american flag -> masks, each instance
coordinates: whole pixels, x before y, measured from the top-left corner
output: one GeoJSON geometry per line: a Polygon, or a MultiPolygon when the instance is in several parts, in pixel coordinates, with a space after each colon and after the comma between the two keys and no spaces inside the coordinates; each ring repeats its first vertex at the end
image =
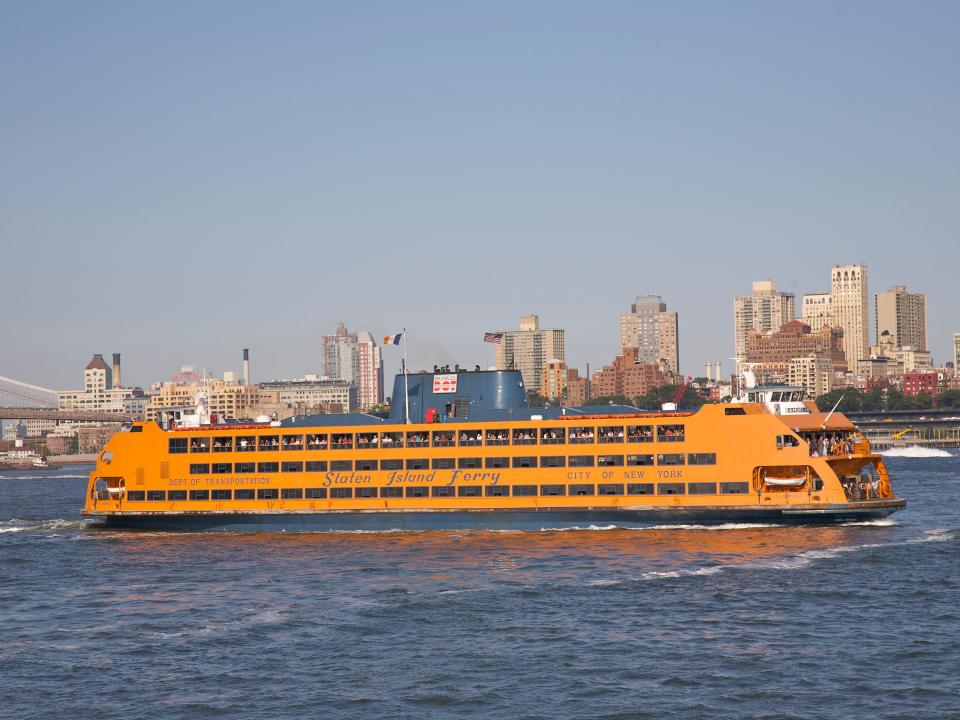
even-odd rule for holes
{"type": "Polygon", "coordinates": [[[484,337],[484,342],[496,343],[500,343],[502,341],[504,334],[503,332],[485,332],[484,337]]]}

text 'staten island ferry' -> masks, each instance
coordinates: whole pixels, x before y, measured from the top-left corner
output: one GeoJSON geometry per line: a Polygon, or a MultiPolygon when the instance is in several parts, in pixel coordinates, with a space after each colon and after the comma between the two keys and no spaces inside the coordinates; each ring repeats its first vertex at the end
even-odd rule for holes
{"type": "Polygon", "coordinates": [[[389,420],[364,414],[297,417],[279,422],[236,424],[211,422],[203,407],[165,429],[154,423],[138,423],[112,437],[92,471],[83,514],[111,525],[153,529],[279,531],[426,529],[535,529],[613,525],[632,527],[674,523],[829,523],[885,517],[906,504],[894,496],[883,460],[842,414],[820,412],[795,388],[749,388],[743,402],[705,405],[695,412],[645,412],[618,406],[528,409],[520,374],[514,370],[398,375],[394,388],[395,403],[389,420]]]}

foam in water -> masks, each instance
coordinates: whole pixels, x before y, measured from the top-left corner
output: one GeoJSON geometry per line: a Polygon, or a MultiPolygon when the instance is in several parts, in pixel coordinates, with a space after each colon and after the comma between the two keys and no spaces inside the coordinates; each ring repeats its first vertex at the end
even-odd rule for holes
{"type": "Polygon", "coordinates": [[[904,447],[892,448],[882,451],[880,454],[886,457],[927,458],[939,458],[954,457],[950,452],[936,448],[923,447],[916,445],[904,447]]]}

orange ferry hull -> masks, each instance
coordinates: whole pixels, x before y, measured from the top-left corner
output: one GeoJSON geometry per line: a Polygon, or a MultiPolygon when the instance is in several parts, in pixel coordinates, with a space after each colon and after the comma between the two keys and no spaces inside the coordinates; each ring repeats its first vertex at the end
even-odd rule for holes
{"type": "Polygon", "coordinates": [[[692,507],[608,509],[604,508],[567,508],[528,510],[475,510],[374,512],[270,513],[112,513],[102,518],[107,526],[154,530],[244,532],[383,532],[395,530],[418,531],[441,530],[531,531],[599,527],[643,528],[675,524],[713,525],[735,523],[782,524],[831,524],[884,518],[905,506],[905,500],[895,499],[851,504],[771,507],[692,507]]]}

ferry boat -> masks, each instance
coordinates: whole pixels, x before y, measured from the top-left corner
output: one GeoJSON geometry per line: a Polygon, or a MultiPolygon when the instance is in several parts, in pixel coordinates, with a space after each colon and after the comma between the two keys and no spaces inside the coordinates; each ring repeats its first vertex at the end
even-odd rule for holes
{"type": "Polygon", "coordinates": [[[762,402],[707,403],[695,411],[649,411],[621,406],[528,408],[522,380],[517,371],[441,372],[413,373],[395,379],[391,416],[383,418],[367,414],[300,416],[281,421],[225,422],[209,416],[202,401],[194,413],[167,424],[137,423],[111,437],[90,475],[83,514],[107,525],[149,529],[240,531],[340,531],[410,529],[533,530],[613,525],[627,527],[682,523],[832,523],[885,517],[906,505],[894,495],[884,460],[841,412],[822,413],[812,403],[800,403],[805,411],[776,415],[762,402]]]}

